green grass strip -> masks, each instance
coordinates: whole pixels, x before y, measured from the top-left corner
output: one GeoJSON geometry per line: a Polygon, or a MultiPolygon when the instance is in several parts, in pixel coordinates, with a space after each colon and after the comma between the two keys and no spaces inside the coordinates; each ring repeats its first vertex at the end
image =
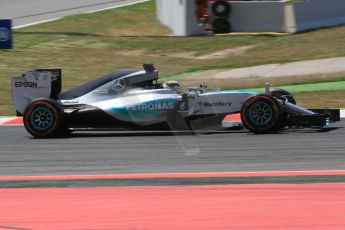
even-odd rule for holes
{"type": "MultiPolygon", "coordinates": [[[[278,86],[274,86],[274,88],[281,88],[286,90],[292,93],[318,92],[325,91],[336,91],[345,90],[345,81],[341,81],[337,82],[333,82],[319,83],[306,84],[296,85],[278,86]]],[[[245,89],[246,90],[257,92],[264,92],[264,87],[259,88],[245,89]]]]}

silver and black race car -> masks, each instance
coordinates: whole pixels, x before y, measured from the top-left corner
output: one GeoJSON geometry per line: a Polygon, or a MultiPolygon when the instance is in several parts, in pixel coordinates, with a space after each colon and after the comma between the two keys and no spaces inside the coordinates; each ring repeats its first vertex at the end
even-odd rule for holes
{"type": "Polygon", "coordinates": [[[198,87],[192,87],[182,93],[180,85],[176,82],[158,83],[158,72],[152,64],[143,64],[143,70],[123,70],[114,72],[65,92],[61,93],[61,69],[37,69],[26,73],[21,77],[12,77],[12,98],[18,114],[22,114],[25,127],[29,133],[35,137],[45,138],[65,135],[74,130],[105,129],[136,130],[190,130],[207,129],[211,130],[226,129],[222,125],[223,118],[229,114],[240,113],[243,126],[252,132],[259,134],[273,133],[290,126],[305,127],[324,127],[330,122],[340,120],[339,110],[324,110],[314,111],[303,108],[297,105],[295,100],[289,92],[279,89],[271,89],[267,84],[266,93],[260,94],[244,91],[223,91],[219,89],[207,90],[206,84],[202,84],[198,87]]]}

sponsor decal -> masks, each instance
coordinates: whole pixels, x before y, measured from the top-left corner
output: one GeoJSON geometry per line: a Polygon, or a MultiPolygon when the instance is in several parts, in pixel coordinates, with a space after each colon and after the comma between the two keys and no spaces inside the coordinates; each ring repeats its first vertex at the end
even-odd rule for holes
{"type": "Polygon", "coordinates": [[[15,82],[15,86],[16,88],[20,87],[29,88],[36,88],[38,87],[38,83],[36,82],[15,82]]]}
{"type": "Polygon", "coordinates": [[[146,85],[142,88],[147,89],[161,89],[164,88],[160,85],[146,85]]]}
{"type": "Polygon", "coordinates": [[[198,106],[211,107],[218,107],[216,106],[223,107],[230,107],[232,103],[230,102],[198,102],[198,106]]]}
{"type": "Polygon", "coordinates": [[[63,100],[60,102],[64,105],[70,105],[79,104],[79,100],[77,99],[74,99],[70,100],[63,100]]]}
{"type": "Polygon", "coordinates": [[[136,105],[129,107],[129,110],[133,110],[137,111],[137,110],[142,111],[146,111],[163,110],[171,110],[175,108],[175,103],[171,102],[168,103],[164,102],[159,103],[155,102],[151,102],[153,103],[148,103],[136,105]]]}

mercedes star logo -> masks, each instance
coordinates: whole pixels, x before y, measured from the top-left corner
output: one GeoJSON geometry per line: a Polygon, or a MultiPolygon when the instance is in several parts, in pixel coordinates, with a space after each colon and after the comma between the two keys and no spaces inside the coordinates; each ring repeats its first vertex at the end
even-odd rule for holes
{"type": "Polygon", "coordinates": [[[116,91],[120,91],[124,89],[126,86],[126,84],[124,80],[122,79],[119,79],[115,80],[113,85],[112,88],[112,89],[116,91]]]}

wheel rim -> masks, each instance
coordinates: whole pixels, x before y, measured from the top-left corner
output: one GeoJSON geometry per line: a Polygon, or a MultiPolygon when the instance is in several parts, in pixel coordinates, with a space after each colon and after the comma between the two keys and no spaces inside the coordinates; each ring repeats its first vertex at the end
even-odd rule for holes
{"type": "Polygon", "coordinates": [[[51,128],[52,124],[53,126],[54,118],[53,114],[48,108],[44,107],[38,107],[32,112],[30,117],[30,121],[32,125],[36,130],[45,131],[51,128]]]}
{"type": "Polygon", "coordinates": [[[263,126],[267,124],[271,121],[273,116],[273,112],[271,107],[268,103],[260,101],[261,102],[257,102],[250,107],[249,112],[249,117],[251,121],[255,124],[259,126],[263,126]]]}

